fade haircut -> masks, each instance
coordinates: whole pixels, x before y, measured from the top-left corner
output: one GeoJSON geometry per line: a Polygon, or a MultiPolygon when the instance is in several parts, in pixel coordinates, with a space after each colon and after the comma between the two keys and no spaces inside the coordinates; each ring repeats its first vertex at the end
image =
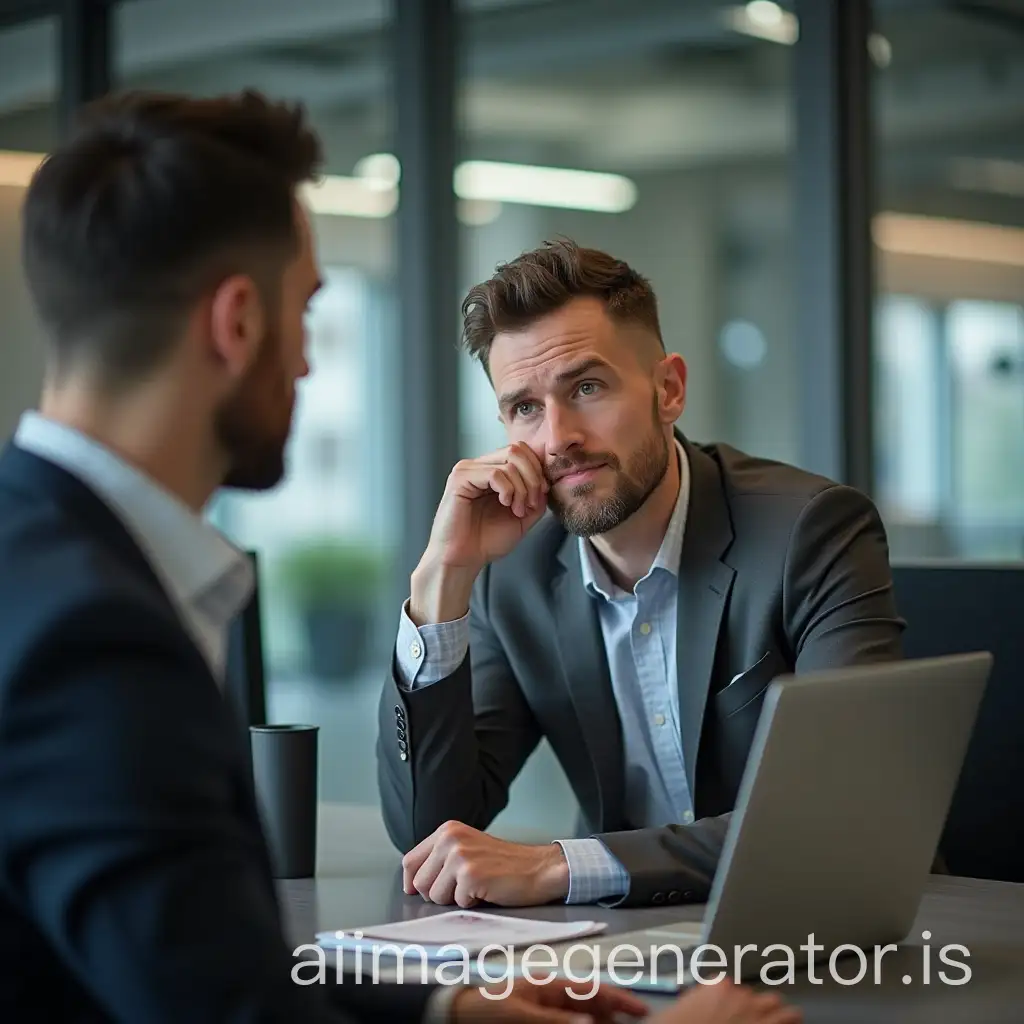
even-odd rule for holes
{"type": "Polygon", "coordinates": [[[648,280],[624,262],[596,249],[581,247],[572,240],[560,239],[543,245],[497,267],[495,274],[469,291],[462,305],[464,348],[489,371],[489,354],[497,333],[518,331],[555,312],[577,297],[590,296],[601,300],[609,316],[617,322],[639,324],[652,332],[664,352],[656,297],[648,280]]]}
{"type": "Polygon", "coordinates": [[[253,90],[231,96],[203,99],[156,93],[132,92],[103,98],[86,108],[72,137],[44,160],[32,179],[23,206],[22,255],[28,286],[40,320],[46,328],[58,373],[83,365],[113,389],[147,376],[169,356],[195,302],[225,278],[239,272],[253,277],[272,316],[279,305],[282,270],[299,249],[294,206],[297,186],[316,177],[322,156],[319,140],[307,125],[302,107],[272,102],[253,90]]]}

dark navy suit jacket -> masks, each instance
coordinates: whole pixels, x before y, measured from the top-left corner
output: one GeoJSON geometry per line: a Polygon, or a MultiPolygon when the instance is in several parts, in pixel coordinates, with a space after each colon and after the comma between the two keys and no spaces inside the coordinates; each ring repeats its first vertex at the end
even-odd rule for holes
{"type": "Polygon", "coordinates": [[[77,478],[47,461],[9,444],[0,457],[0,1021],[78,1024],[115,1020],[143,1024],[264,1024],[367,1020],[420,1021],[430,992],[427,986],[295,985],[290,974],[296,962],[284,936],[251,780],[245,732],[140,549],[108,506],[77,478]]]}

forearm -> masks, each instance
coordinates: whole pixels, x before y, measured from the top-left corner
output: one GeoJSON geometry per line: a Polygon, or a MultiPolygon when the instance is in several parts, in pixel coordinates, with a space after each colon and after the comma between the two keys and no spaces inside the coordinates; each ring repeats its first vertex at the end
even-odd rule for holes
{"type": "Polygon", "coordinates": [[[416,626],[453,621],[467,615],[474,583],[480,572],[479,568],[447,566],[428,551],[412,573],[410,584],[409,614],[416,626]]]}

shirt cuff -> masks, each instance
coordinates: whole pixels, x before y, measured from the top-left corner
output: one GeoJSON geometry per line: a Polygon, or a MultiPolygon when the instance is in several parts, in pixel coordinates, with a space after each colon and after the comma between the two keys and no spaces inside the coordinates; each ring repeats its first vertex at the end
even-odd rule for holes
{"type": "Polygon", "coordinates": [[[421,1024],[450,1024],[452,1017],[451,1011],[453,1002],[458,994],[466,990],[466,985],[441,985],[428,998],[421,1024]]]}
{"type": "Polygon", "coordinates": [[[396,646],[396,669],[399,685],[408,690],[439,681],[453,674],[463,662],[469,647],[469,613],[456,620],[417,627],[408,615],[408,600],[403,604],[396,646]]]}
{"type": "Polygon", "coordinates": [[[603,899],[625,895],[629,890],[629,874],[618,860],[598,838],[587,838],[570,840],[556,840],[565,854],[569,869],[569,889],[565,903],[570,904],[593,903],[603,899]]]}

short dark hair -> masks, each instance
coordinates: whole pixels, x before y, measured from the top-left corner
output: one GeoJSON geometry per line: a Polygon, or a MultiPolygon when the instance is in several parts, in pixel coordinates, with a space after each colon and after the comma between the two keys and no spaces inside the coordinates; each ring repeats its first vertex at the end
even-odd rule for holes
{"type": "Polygon", "coordinates": [[[649,281],[626,263],[596,249],[582,247],[570,239],[559,239],[522,254],[511,261],[499,265],[491,279],[472,287],[462,304],[463,342],[467,351],[487,368],[492,343],[497,333],[523,329],[578,297],[593,296],[602,300],[609,315],[618,321],[638,323],[650,329],[663,346],[656,297],[649,281]]]}
{"type": "Polygon", "coordinates": [[[279,281],[285,263],[298,249],[294,204],[296,187],[316,176],[322,149],[300,106],[272,102],[253,90],[232,96],[202,99],[159,93],[132,92],[105,97],[86,108],[72,137],[44,160],[32,179],[24,201],[22,253],[29,290],[60,367],[87,360],[105,382],[116,385],[148,373],[167,356],[194,302],[231,273],[251,273],[263,290],[279,281]]]}

